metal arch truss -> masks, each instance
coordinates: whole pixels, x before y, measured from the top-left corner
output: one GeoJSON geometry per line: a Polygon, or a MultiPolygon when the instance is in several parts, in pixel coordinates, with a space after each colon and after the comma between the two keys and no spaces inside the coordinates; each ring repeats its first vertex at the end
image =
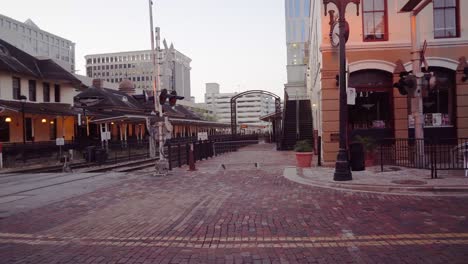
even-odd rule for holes
{"type": "MultiPolygon", "coordinates": [[[[280,116],[281,112],[281,98],[277,95],[268,91],[260,90],[251,90],[236,95],[232,97],[230,101],[231,107],[231,132],[233,136],[236,136],[238,132],[237,129],[237,99],[244,96],[252,94],[257,94],[270,96],[275,99],[275,112],[276,116],[280,116]]],[[[281,134],[282,129],[280,119],[276,119],[273,123],[273,126],[277,145],[279,146],[280,142],[281,134]]]]}

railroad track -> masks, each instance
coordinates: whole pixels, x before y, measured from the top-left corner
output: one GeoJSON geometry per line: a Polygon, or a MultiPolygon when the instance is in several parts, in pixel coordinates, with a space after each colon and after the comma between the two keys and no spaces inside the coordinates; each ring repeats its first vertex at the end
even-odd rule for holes
{"type": "MultiPolygon", "coordinates": [[[[154,165],[154,161],[159,158],[151,159],[146,158],[145,159],[146,155],[141,155],[131,157],[137,160],[133,161],[129,161],[127,157],[118,159],[113,159],[106,162],[102,164],[85,162],[70,164],[71,171],[84,169],[80,172],[102,172],[128,167],[128,170],[123,169],[122,172],[128,172],[146,168],[154,165]],[[86,168],[91,168],[87,171],[86,168]]],[[[38,168],[30,168],[22,170],[8,172],[4,173],[8,175],[15,174],[40,173],[52,173],[63,172],[63,165],[54,165],[46,167],[38,168]]]]}
{"type": "Polygon", "coordinates": [[[129,163],[119,164],[117,164],[113,166],[102,168],[96,168],[88,170],[85,171],[88,172],[94,172],[92,173],[99,172],[111,171],[122,172],[128,172],[140,170],[150,167],[154,166],[155,165],[154,161],[158,159],[149,159],[151,160],[146,159],[146,160],[137,161],[129,163]]]}

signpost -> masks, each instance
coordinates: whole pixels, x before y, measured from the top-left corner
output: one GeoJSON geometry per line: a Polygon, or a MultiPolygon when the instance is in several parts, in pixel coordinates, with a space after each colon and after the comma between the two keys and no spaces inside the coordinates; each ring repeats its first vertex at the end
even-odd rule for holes
{"type": "Polygon", "coordinates": [[[208,132],[198,132],[198,140],[200,141],[204,141],[208,140],[208,132]]]}

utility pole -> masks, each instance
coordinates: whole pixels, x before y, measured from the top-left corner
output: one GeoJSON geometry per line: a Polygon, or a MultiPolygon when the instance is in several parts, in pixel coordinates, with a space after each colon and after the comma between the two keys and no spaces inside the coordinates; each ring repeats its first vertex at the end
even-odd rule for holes
{"type": "MultiPolygon", "coordinates": [[[[163,126],[164,118],[162,105],[159,104],[158,99],[158,90],[160,90],[160,70],[159,61],[160,39],[160,30],[158,26],[155,30],[153,27],[153,11],[152,9],[153,1],[149,0],[150,27],[151,37],[151,45],[153,68],[153,90],[154,106],[156,114],[156,121],[158,132],[159,162],[158,160],[155,167],[157,175],[165,175],[166,168],[167,168],[164,155],[164,149],[163,126]],[[154,31],[156,31],[156,39],[155,36],[154,31]]],[[[154,142],[156,142],[155,133],[151,133],[150,138],[150,152],[152,157],[156,157],[156,150],[154,142]],[[151,140],[154,143],[151,146],[151,140]]],[[[152,128],[151,131],[155,131],[152,123],[147,121],[147,125],[148,125],[152,128]]]]}
{"type": "Polygon", "coordinates": [[[421,66],[420,57],[420,52],[419,37],[417,25],[417,12],[413,11],[411,13],[411,32],[412,52],[412,67],[413,73],[416,78],[416,88],[413,96],[411,100],[411,111],[415,122],[415,126],[416,152],[417,158],[416,156],[417,166],[419,167],[423,166],[424,156],[424,122],[423,109],[422,86],[421,66]]]}
{"type": "MultiPolygon", "coordinates": [[[[159,113],[159,110],[156,99],[157,91],[157,54],[155,50],[155,45],[154,36],[152,6],[153,5],[152,0],[149,0],[149,4],[150,26],[151,48],[151,54],[153,65],[152,75],[153,85],[153,89],[154,103],[155,113],[159,113]]],[[[156,158],[156,142],[153,124],[148,117],[146,121],[147,125],[147,128],[149,132],[149,141],[150,155],[152,158],[156,158]]]]}
{"type": "Polygon", "coordinates": [[[416,156],[416,167],[423,167],[425,162],[424,148],[424,125],[423,102],[422,91],[423,81],[422,79],[424,75],[421,71],[421,54],[420,43],[417,20],[417,15],[433,0],[409,0],[399,12],[410,12],[411,26],[411,40],[412,48],[411,52],[412,62],[412,68],[413,74],[416,78],[417,85],[413,95],[409,94],[407,96],[413,96],[411,100],[411,110],[415,123],[416,156]]]}

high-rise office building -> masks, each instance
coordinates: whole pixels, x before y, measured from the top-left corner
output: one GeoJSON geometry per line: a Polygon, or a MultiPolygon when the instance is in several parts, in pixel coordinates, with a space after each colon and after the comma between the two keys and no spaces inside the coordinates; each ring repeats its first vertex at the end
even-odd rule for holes
{"type": "MultiPolygon", "coordinates": [[[[151,54],[151,50],[145,50],[141,51],[133,51],[110,53],[86,55],[86,75],[89,77],[102,79],[112,83],[119,83],[125,79],[131,80],[134,84],[137,93],[142,93],[143,90],[151,91],[153,88],[153,66],[151,54]]],[[[191,100],[190,68],[191,59],[175,49],[172,58],[173,59],[160,65],[161,88],[166,89],[170,91],[174,89],[180,96],[184,96],[186,100],[191,100]]],[[[164,49],[159,54],[161,61],[165,61],[166,53],[164,49]]]]}
{"type": "Polygon", "coordinates": [[[38,58],[49,58],[70,72],[75,72],[75,44],[71,41],[48,32],[40,29],[33,21],[29,19],[24,23],[0,14],[0,39],[5,41],[29,54],[38,58]]]}

